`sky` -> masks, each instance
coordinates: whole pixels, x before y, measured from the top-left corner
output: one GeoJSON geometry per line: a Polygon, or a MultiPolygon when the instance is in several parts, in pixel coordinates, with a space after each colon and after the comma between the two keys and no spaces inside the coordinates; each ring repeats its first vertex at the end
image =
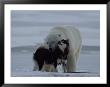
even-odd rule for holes
{"type": "Polygon", "coordinates": [[[64,11],[60,10],[52,11],[44,10],[46,11],[29,10],[12,10],[11,13],[11,47],[21,46],[34,45],[37,43],[42,42],[48,33],[50,29],[57,26],[68,25],[73,26],[77,28],[78,28],[81,33],[83,41],[83,45],[92,45],[99,46],[100,44],[100,11],[96,10],[89,11],[89,10],[84,11],[80,10],[79,11],[71,10],[64,11]]]}

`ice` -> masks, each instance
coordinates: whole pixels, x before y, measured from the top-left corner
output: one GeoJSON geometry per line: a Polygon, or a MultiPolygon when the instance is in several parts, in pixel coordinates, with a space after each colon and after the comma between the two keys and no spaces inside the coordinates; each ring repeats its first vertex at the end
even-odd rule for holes
{"type": "Polygon", "coordinates": [[[11,69],[12,73],[10,74],[13,76],[29,76],[27,77],[32,76],[47,76],[45,77],[52,76],[83,76],[81,77],[86,76],[100,76],[100,55],[99,55],[100,53],[98,48],[98,46],[96,50],[96,47],[84,46],[83,47],[81,51],[80,58],[78,59],[77,68],[77,72],[81,72],[79,73],[50,73],[37,71],[33,71],[33,63],[34,65],[33,58],[34,46],[27,46],[25,47],[16,47],[12,48],[11,61],[12,59],[11,69]]]}

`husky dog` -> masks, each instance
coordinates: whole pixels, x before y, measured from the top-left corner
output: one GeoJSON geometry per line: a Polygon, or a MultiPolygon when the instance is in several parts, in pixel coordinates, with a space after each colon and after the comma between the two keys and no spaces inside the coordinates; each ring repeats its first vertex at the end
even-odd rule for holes
{"type": "Polygon", "coordinates": [[[48,50],[45,46],[39,46],[33,55],[33,57],[35,65],[33,70],[35,71],[38,67],[39,71],[43,71],[52,72],[54,71],[59,72],[66,72],[66,67],[67,59],[67,55],[69,50],[68,49],[69,45],[68,40],[60,40],[62,41],[58,41],[57,45],[54,51],[52,51],[50,47],[48,50]]]}

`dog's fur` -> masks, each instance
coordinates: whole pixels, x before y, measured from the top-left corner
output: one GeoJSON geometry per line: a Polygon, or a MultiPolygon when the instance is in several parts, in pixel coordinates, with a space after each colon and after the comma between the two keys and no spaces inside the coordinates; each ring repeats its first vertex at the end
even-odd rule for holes
{"type": "MultiPolygon", "coordinates": [[[[37,64],[39,68],[39,70],[42,70],[42,68],[44,72],[44,67],[48,67],[46,66],[50,67],[48,66],[53,66],[53,58],[50,52],[47,48],[41,47],[39,47],[33,55],[34,62],[37,62],[37,64]]],[[[48,71],[47,68],[46,71],[48,71]]],[[[34,70],[35,70],[35,69],[34,68],[34,70]]]]}
{"type": "MultiPolygon", "coordinates": [[[[61,64],[65,65],[65,61],[63,60],[67,60],[68,48],[69,45],[68,40],[63,40],[59,41],[57,46],[56,47],[54,51],[48,49],[42,46],[41,46],[38,48],[37,49],[35,53],[33,55],[34,62],[37,63],[38,66],[40,71],[48,71],[49,72],[54,71],[58,71],[57,68],[57,67],[60,63],[61,66],[61,64]],[[63,50],[61,50],[61,46],[64,46],[62,45],[66,44],[66,48],[63,50]],[[62,61],[57,61],[60,60],[62,61]]],[[[35,67],[34,70],[36,70],[35,67]]],[[[35,66],[36,68],[36,65],[35,66]]]]}
{"type": "Polygon", "coordinates": [[[54,60],[54,65],[57,70],[57,72],[62,72],[61,71],[58,70],[59,65],[60,67],[61,65],[63,69],[62,73],[63,72],[66,72],[67,70],[66,71],[67,60],[67,56],[69,52],[69,40],[64,40],[64,39],[60,41],[58,41],[58,45],[57,46],[53,52],[54,57],[55,61],[54,60]]]}

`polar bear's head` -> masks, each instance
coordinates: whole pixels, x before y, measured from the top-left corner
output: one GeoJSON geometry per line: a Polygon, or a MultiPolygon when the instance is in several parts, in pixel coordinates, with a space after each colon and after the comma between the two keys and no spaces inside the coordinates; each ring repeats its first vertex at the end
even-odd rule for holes
{"type": "Polygon", "coordinates": [[[63,39],[65,38],[61,38],[63,37],[59,34],[49,34],[45,40],[46,43],[49,47],[49,49],[54,51],[57,46],[58,46],[58,42],[62,40],[63,39]]]}
{"type": "Polygon", "coordinates": [[[58,49],[63,53],[66,54],[63,52],[67,52],[65,50],[69,49],[69,39],[65,38],[62,34],[49,34],[45,40],[46,44],[49,46],[49,50],[54,52],[57,48],[58,49]]]}

